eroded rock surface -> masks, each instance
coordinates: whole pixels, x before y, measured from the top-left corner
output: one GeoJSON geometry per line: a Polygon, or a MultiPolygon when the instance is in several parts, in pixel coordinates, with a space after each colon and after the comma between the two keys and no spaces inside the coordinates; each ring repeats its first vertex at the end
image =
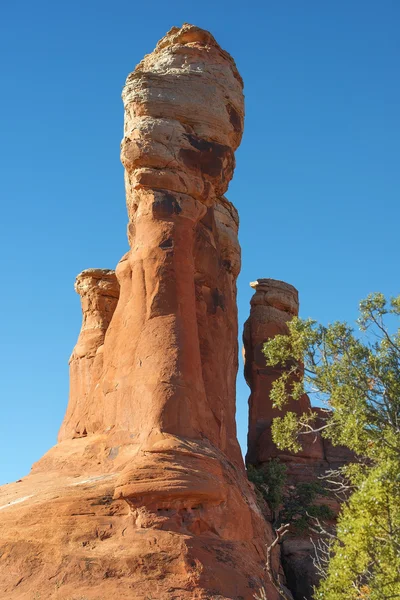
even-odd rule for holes
{"type": "Polygon", "coordinates": [[[67,411],[59,433],[59,442],[66,438],[85,436],[90,428],[89,423],[96,422],[97,416],[97,407],[88,401],[98,383],[102,373],[104,342],[106,333],[117,305],[119,294],[119,285],[114,271],[103,269],[88,269],[76,276],[75,289],[80,296],[83,316],[81,331],[76,345],[70,358],[70,394],[67,411]]]}
{"type": "MultiPolygon", "coordinates": [[[[243,337],[244,351],[245,377],[251,392],[249,399],[249,423],[247,463],[262,469],[271,459],[276,459],[285,464],[287,476],[286,487],[293,487],[298,484],[311,483],[318,483],[320,477],[330,469],[335,469],[342,465],[354,461],[354,456],[348,449],[333,445],[319,434],[302,437],[302,451],[295,454],[288,451],[278,449],[272,440],[271,429],[272,422],[275,417],[283,416],[285,412],[290,411],[298,415],[309,412],[311,408],[310,400],[306,394],[298,401],[290,400],[282,411],[272,407],[270,395],[273,382],[282,374],[282,368],[267,366],[262,350],[265,342],[277,335],[288,335],[287,322],[299,313],[298,291],[291,285],[281,281],[270,279],[260,279],[250,284],[256,290],[251,300],[250,316],[245,324],[243,337]]],[[[313,563],[314,549],[309,530],[300,534],[294,530],[282,542],[282,560],[288,585],[292,592],[295,600],[311,600],[314,586],[318,581],[316,570],[313,563]]],[[[340,507],[338,501],[333,497],[320,499],[320,503],[327,504],[334,514],[338,513],[340,507]]],[[[322,409],[312,407],[313,411],[321,414],[322,409]]]]}
{"type": "MultiPolygon", "coordinates": [[[[281,281],[270,279],[260,279],[250,284],[255,290],[251,303],[250,317],[245,323],[243,337],[244,347],[245,377],[251,391],[249,402],[248,454],[245,460],[250,464],[259,464],[278,457],[284,462],[306,465],[310,460],[313,464],[325,460],[321,436],[313,436],[311,440],[306,437],[303,444],[303,450],[295,455],[289,452],[279,450],[272,441],[271,428],[273,419],[289,411],[299,415],[310,410],[311,406],[308,396],[304,395],[300,401],[290,400],[283,411],[273,408],[270,396],[273,382],[283,373],[281,368],[267,366],[262,350],[265,342],[277,335],[284,335],[288,334],[287,321],[298,315],[299,307],[298,291],[291,285],[281,281]]],[[[296,468],[294,464],[289,466],[296,468]]]]}
{"type": "MultiPolygon", "coordinates": [[[[265,545],[272,540],[272,529],[262,516],[247,478],[236,437],[235,418],[235,382],[237,367],[236,279],[240,269],[237,212],[224,196],[233,173],[234,153],[241,140],[244,114],[242,82],[232,58],[220,48],[210,33],[190,25],[172,29],[129,75],[123,93],[125,120],[121,152],[125,173],[130,251],[119,261],[115,274],[95,270],[83,272],[77,279],[84,314],[82,331],[71,359],[71,396],[58,444],[41,459],[23,481],[2,488],[0,496],[0,596],[11,600],[41,598],[104,600],[110,597],[134,600],[187,600],[191,599],[250,600],[263,584],[269,600],[278,600],[264,573],[265,545]]],[[[279,556],[274,556],[274,570],[279,571],[279,556]]]]}

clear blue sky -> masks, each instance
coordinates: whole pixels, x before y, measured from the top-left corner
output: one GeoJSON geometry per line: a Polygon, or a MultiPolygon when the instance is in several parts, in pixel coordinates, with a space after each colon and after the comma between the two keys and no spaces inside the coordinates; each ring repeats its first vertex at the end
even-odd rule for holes
{"type": "MultiPolygon", "coordinates": [[[[294,284],[300,290],[301,314],[325,321],[355,319],[358,301],[372,290],[394,295],[400,292],[399,270],[400,16],[399,0],[337,0],[333,2],[286,0],[242,2],[219,0],[152,2],[86,0],[63,2],[44,0],[4,1],[0,13],[0,52],[2,57],[0,107],[1,272],[2,276],[0,354],[1,375],[0,484],[24,476],[32,465],[55,441],[68,398],[68,359],[80,329],[79,299],[72,289],[76,274],[87,267],[113,267],[127,249],[123,178],[119,155],[123,116],[120,94],[126,76],[171,26],[191,22],[209,30],[234,57],[245,82],[246,108],[245,136],[237,155],[237,170],[227,195],[240,211],[243,264],[239,282],[240,327],[247,316],[251,290],[247,283],[259,277],[274,277],[294,284]]],[[[239,439],[245,447],[248,389],[239,371],[237,410],[239,439]]]]}

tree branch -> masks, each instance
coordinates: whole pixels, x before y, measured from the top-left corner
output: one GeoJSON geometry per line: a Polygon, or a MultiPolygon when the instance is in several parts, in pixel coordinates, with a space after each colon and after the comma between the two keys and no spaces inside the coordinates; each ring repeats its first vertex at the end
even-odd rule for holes
{"type": "MultiPolygon", "coordinates": [[[[289,531],[290,524],[286,524],[281,526],[275,531],[276,535],[275,539],[267,549],[266,565],[265,567],[270,580],[273,586],[280,595],[284,600],[293,600],[291,595],[288,594],[283,587],[279,575],[275,575],[272,565],[272,551],[282,539],[285,534],[289,531]]],[[[266,600],[266,594],[264,589],[259,590],[260,596],[255,596],[256,600],[266,600]]]]}

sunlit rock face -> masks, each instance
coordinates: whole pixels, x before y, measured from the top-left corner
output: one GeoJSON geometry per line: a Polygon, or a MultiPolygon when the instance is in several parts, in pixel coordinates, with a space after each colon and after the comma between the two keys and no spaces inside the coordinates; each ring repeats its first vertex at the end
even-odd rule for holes
{"type": "Polygon", "coordinates": [[[88,269],[76,276],[75,289],[80,296],[82,309],[82,325],[78,340],[70,358],[70,396],[67,411],[59,435],[59,440],[87,435],[89,426],[96,418],[96,408],[90,400],[102,374],[103,364],[103,355],[105,335],[115,310],[119,296],[119,285],[114,271],[103,269],[88,269]]]}
{"type": "Polygon", "coordinates": [[[234,154],[242,135],[244,107],[241,78],[231,57],[221,49],[209,33],[192,26],[172,30],[128,77],[123,93],[125,117],[121,156],[125,169],[126,192],[129,221],[128,234],[131,250],[116,269],[121,286],[121,299],[109,335],[114,351],[103,373],[107,388],[117,388],[109,393],[108,405],[113,407],[113,415],[106,410],[105,424],[135,431],[139,440],[146,440],[150,432],[156,431],[193,438],[205,437],[237,463],[241,461],[236,439],[234,419],[234,387],[237,369],[236,280],[240,267],[236,211],[223,196],[233,175],[234,154]],[[129,333],[118,324],[129,319],[129,333]],[[116,395],[125,401],[109,402],[116,395]]]}
{"type": "MultiPolygon", "coordinates": [[[[242,135],[244,113],[242,83],[234,62],[208,32],[190,25],[172,29],[129,75],[123,93],[125,119],[121,155],[125,171],[129,249],[113,272],[90,270],[78,275],[77,290],[82,299],[83,327],[71,359],[71,383],[70,400],[57,445],[35,464],[28,478],[0,490],[0,596],[10,599],[54,598],[65,600],[79,596],[91,600],[113,597],[132,600],[251,599],[262,585],[269,600],[279,599],[264,575],[265,545],[272,541],[271,527],[262,516],[247,478],[236,437],[235,416],[235,382],[237,370],[237,330],[236,279],[240,269],[237,211],[224,196],[234,169],[234,154],[242,135]]],[[[274,554],[274,569],[279,570],[279,554],[274,554]]]]}

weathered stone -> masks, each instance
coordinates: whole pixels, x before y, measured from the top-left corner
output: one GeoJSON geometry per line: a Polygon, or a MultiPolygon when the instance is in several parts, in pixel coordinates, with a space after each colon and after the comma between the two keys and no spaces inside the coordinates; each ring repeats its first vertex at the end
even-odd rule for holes
{"type": "Polygon", "coordinates": [[[66,438],[84,436],[91,428],[89,424],[96,419],[96,408],[88,400],[99,381],[102,372],[104,341],[107,329],[114,313],[119,296],[119,285],[114,271],[102,269],[88,269],[76,276],[75,289],[81,298],[83,318],[81,331],[76,345],[70,358],[70,396],[67,411],[59,435],[59,442],[66,438]]]}
{"type": "MultiPolygon", "coordinates": [[[[237,367],[237,331],[236,278],[240,269],[240,250],[237,238],[238,220],[234,207],[223,197],[234,170],[234,152],[241,140],[244,116],[242,82],[233,61],[208,32],[186,24],[180,29],[174,27],[128,77],[123,93],[125,121],[121,153],[125,173],[130,249],[115,268],[120,291],[113,277],[97,271],[84,272],[78,279],[84,315],[82,331],[72,356],[70,402],[57,445],[42,458],[22,482],[1,489],[0,506],[5,517],[0,523],[0,593],[9,600],[39,597],[63,600],[77,596],[92,600],[111,596],[129,600],[251,599],[262,584],[270,600],[279,598],[264,574],[265,546],[272,538],[272,527],[264,520],[246,476],[236,436],[235,415],[235,382],[237,367]],[[103,291],[113,289],[110,303],[103,291]]],[[[279,553],[274,554],[274,569],[279,570],[279,553]]]]}
{"type": "MultiPolygon", "coordinates": [[[[272,440],[271,427],[273,419],[290,411],[299,416],[310,411],[311,405],[308,396],[304,395],[299,401],[290,400],[282,411],[274,408],[270,396],[273,382],[282,374],[282,369],[267,366],[265,357],[262,351],[265,342],[277,335],[288,335],[288,321],[298,315],[299,305],[297,289],[286,283],[270,279],[261,279],[250,284],[255,290],[251,303],[250,315],[244,326],[244,353],[245,377],[251,391],[249,399],[249,425],[247,463],[261,467],[274,458],[285,464],[287,472],[286,492],[301,483],[318,483],[320,477],[327,473],[327,469],[335,469],[354,460],[354,456],[347,448],[335,447],[318,433],[302,438],[302,450],[295,454],[285,450],[279,450],[272,440]]],[[[288,585],[296,600],[311,600],[314,586],[318,583],[317,573],[313,562],[314,550],[309,531],[299,534],[292,531],[282,542],[282,561],[288,585]]],[[[333,516],[338,514],[340,507],[336,497],[318,498],[315,503],[325,504],[331,509],[333,516]]],[[[316,429],[323,425],[323,409],[312,407],[313,412],[317,413],[316,429]]]]}
{"type": "Polygon", "coordinates": [[[277,457],[288,463],[291,470],[304,469],[300,465],[312,461],[313,467],[316,461],[324,461],[324,456],[321,436],[317,435],[310,438],[305,437],[302,451],[296,454],[279,450],[272,441],[271,430],[272,421],[275,417],[282,416],[287,410],[299,415],[310,410],[311,405],[308,396],[304,395],[299,401],[290,400],[283,411],[273,408],[270,396],[272,385],[282,372],[280,368],[267,366],[265,357],[262,351],[265,342],[277,335],[284,335],[288,333],[287,323],[293,316],[297,316],[299,308],[298,293],[294,287],[286,283],[271,279],[260,279],[250,284],[256,291],[251,300],[250,318],[245,323],[243,336],[244,348],[245,378],[251,390],[249,401],[249,419],[248,450],[246,461],[250,464],[258,464],[277,457]]]}

